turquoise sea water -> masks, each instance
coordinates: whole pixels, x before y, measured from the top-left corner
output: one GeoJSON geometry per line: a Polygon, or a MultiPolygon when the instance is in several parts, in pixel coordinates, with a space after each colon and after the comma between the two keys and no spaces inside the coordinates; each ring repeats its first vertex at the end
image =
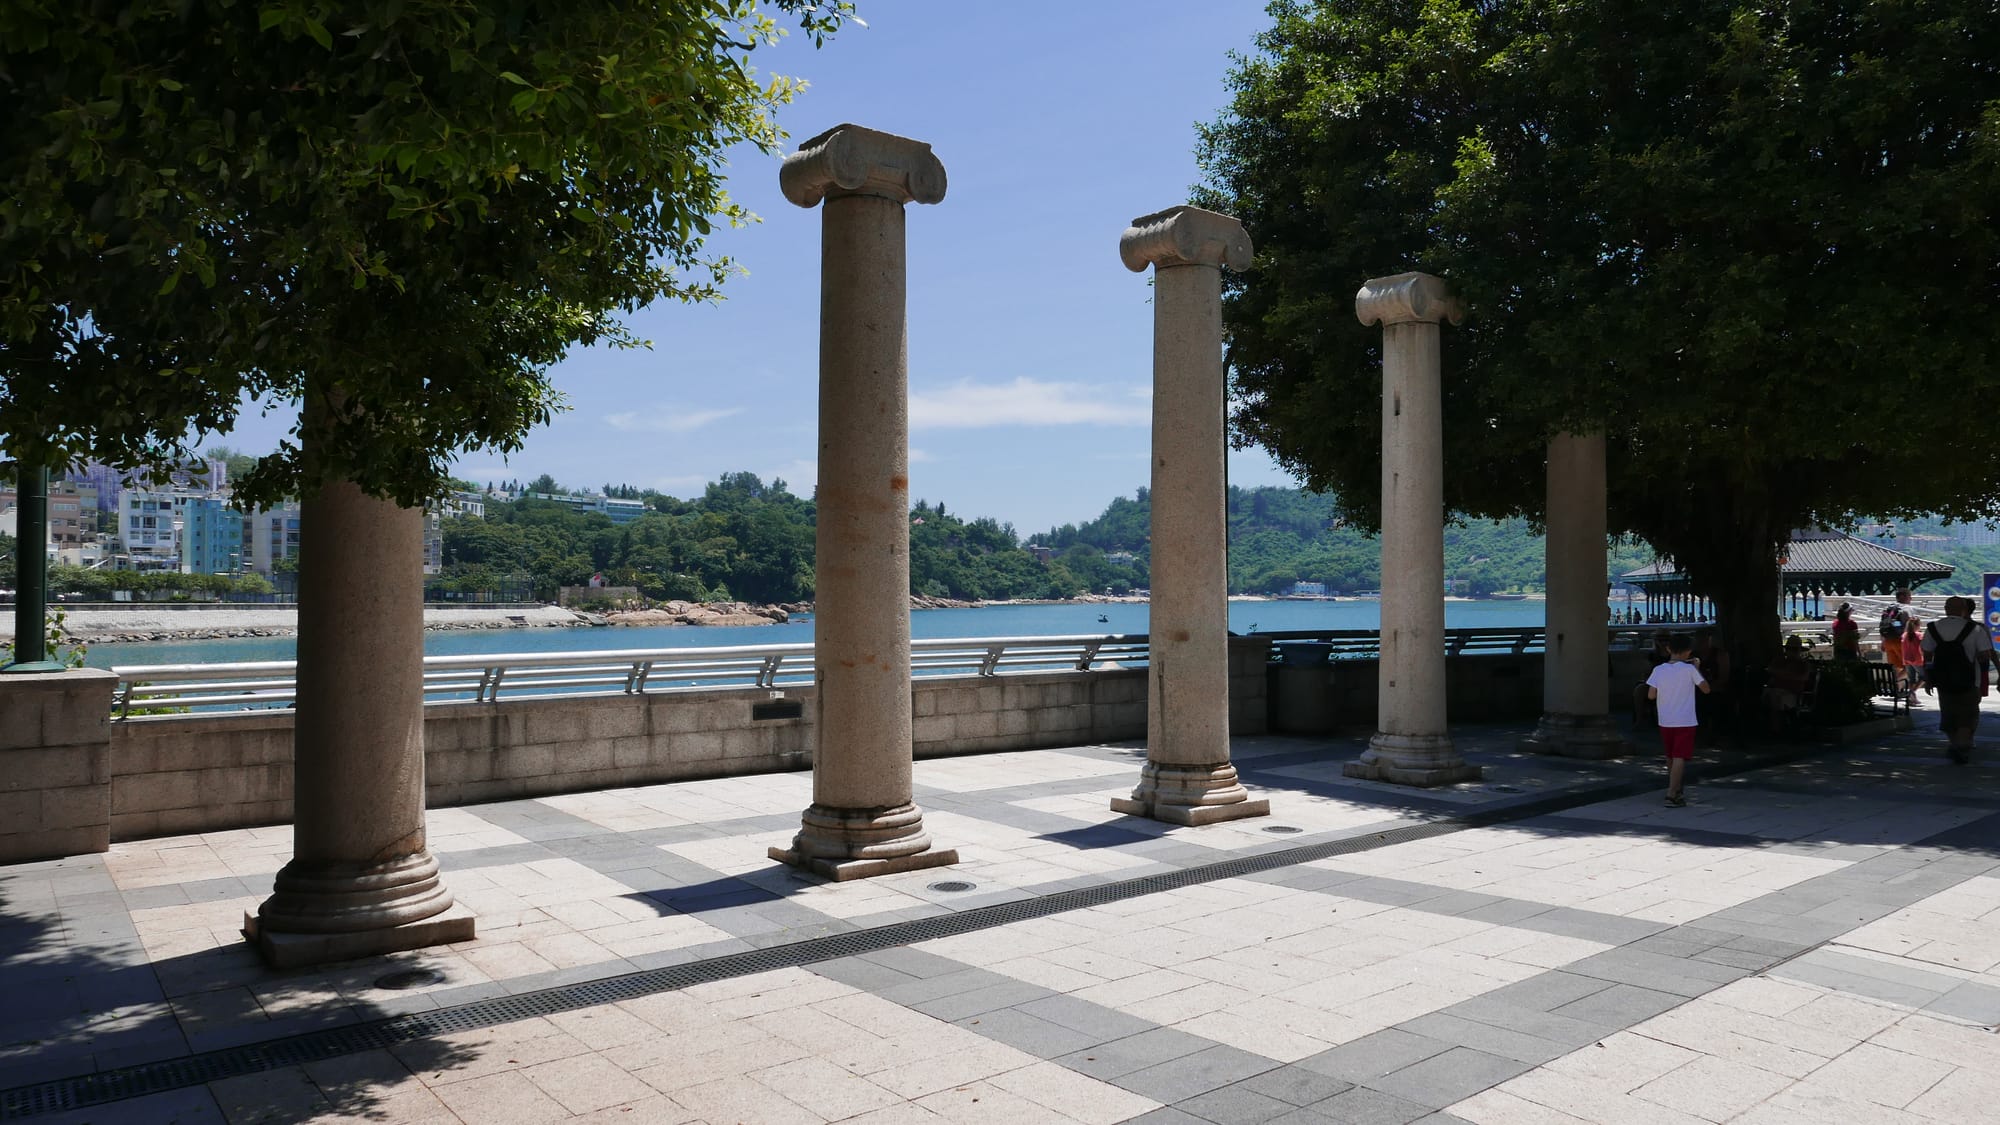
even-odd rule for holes
{"type": "MultiPolygon", "coordinates": [[[[679,648],[811,642],[814,634],[811,621],[778,625],[735,627],[626,627],[444,631],[426,633],[425,648],[428,655],[679,648]]],[[[917,638],[1034,636],[1141,633],[1148,631],[1148,604],[1052,604],[921,610],[912,613],[912,634],[917,638]]],[[[102,644],[88,650],[87,664],[96,666],[288,660],[295,658],[294,637],[102,644]]],[[[1380,626],[1377,601],[1287,601],[1230,602],[1229,628],[1236,633],[1334,629],[1373,629],[1380,626]]],[[[1452,628],[1541,626],[1545,618],[1541,601],[1448,602],[1445,623],[1452,628]]]]}

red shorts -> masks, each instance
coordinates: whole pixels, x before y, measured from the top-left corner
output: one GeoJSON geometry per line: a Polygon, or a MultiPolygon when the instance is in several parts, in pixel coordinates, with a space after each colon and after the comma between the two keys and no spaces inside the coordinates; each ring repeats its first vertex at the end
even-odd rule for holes
{"type": "Polygon", "coordinates": [[[1694,750],[1697,727],[1663,727],[1659,729],[1666,756],[1670,759],[1692,759],[1694,750]]]}

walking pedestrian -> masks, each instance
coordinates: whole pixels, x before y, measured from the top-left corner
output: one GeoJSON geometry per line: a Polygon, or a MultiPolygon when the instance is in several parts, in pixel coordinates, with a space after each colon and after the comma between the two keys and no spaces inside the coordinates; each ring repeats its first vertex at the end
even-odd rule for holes
{"type": "Polygon", "coordinates": [[[1666,806],[1677,808],[1687,805],[1684,790],[1687,766],[1693,755],[1697,725],[1696,696],[1710,692],[1710,685],[1693,662],[1693,642],[1685,634],[1677,634],[1669,642],[1671,659],[1655,668],[1648,680],[1648,695],[1657,707],[1659,729],[1669,769],[1666,806]]]}
{"type": "Polygon", "coordinates": [[[1956,764],[1969,764],[1979,715],[1979,702],[1987,692],[1986,669],[1994,657],[1994,645],[1985,625],[1969,619],[1973,606],[1971,599],[1955,595],[1945,601],[1945,617],[1929,625],[1922,644],[1927,660],[1926,680],[1935,690],[1940,706],[1940,728],[1947,737],[1949,758],[1956,764]]]}

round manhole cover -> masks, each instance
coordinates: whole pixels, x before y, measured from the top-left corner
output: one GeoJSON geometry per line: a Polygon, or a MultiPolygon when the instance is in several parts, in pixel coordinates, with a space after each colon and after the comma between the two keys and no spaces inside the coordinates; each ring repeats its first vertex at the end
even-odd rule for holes
{"type": "Polygon", "coordinates": [[[423,987],[442,983],[446,980],[444,974],[434,969],[417,968],[394,972],[377,979],[375,983],[377,987],[390,990],[404,990],[423,987]]]}
{"type": "Polygon", "coordinates": [[[958,880],[948,880],[933,883],[928,885],[928,889],[939,892],[963,892],[975,889],[976,884],[968,881],[958,880]]]}
{"type": "Polygon", "coordinates": [[[1283,825],[1270,825],[1262,827],[1262,831],[1273,834],[1296,834],[1303,830],[1295,826],[1283,825]]]}

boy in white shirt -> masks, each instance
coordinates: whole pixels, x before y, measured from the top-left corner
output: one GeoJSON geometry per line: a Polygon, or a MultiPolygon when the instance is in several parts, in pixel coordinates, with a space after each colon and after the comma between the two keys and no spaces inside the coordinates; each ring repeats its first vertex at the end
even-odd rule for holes
{"type": "Polygon", "coordinates": [[[1671,660],[1655,667],[1647,682],[1648,696],[1657,706],[1658,725],[1669,766],[1669,787],[1665,803],[1670,807],[1683,807],[1687,804],[1683,792],[1686,767],[1693,754],[1697,726],[1696,695],[1710,692],[1710,685],[1698,669],[1698,662],[1693,659],[1693,643],[1687,635],[1674,635],[1669,642],[1671,660]]]}

